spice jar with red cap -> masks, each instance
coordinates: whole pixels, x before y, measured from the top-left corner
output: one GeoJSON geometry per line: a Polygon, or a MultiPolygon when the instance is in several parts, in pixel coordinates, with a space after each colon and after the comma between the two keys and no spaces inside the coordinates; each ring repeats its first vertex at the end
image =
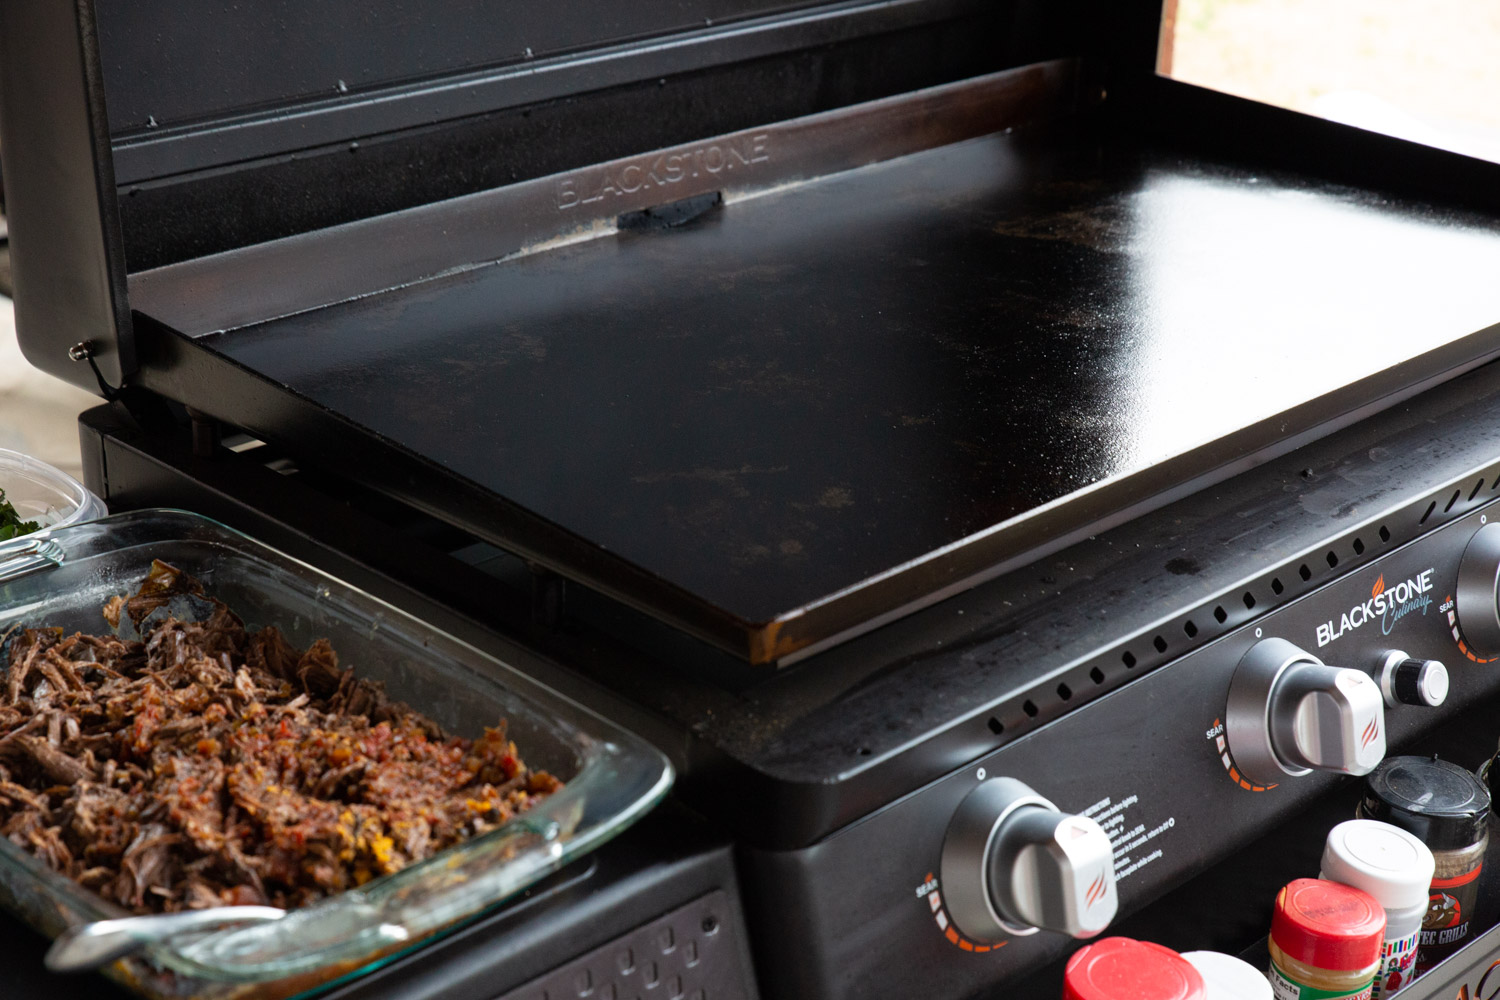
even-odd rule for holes
{"type": "Polygon", "coordinates": [[[1297,879],[1279,892],[1274,908],[1269,945],[1271,965],[1268,975],[1277,1000],[1368,1000],[1381,957],[1386,919],[1384,907],[1366,892],[1343,884],[1315,879],[1297,879]]]}
{"type": "Polygon", "coordinates": [[[1121,937],[1110,937],[1098,941],[1076,952],[1066,965],[1063,996],[1064,1000],[1207,1000],[1205,981],[1197,969],[1176,952],[1157,944],[1121,937]]]}

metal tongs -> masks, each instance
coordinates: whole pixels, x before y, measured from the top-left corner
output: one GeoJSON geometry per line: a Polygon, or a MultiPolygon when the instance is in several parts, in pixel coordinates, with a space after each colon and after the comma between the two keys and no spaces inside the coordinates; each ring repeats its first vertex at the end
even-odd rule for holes
{"type": "Polygon", "coordinates": [[[46,968],[55,972],[80,972],[93,970],[155,943],[167,940],[180,934],[237,924],[258,923],[279,920],[287,913],[283,909],[264,906],[233,906],[99,921],[69,928],[55,939],[45,957],[46,968]]]}

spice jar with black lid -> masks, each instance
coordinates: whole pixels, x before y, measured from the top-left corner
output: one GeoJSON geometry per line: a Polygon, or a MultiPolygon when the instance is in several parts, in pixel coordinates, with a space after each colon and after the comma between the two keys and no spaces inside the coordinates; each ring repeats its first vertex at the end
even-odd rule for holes
{"type": "Polygon", "coordinates": [[[1423,841],[1433,853],[1435,865],[1427,912],[1423,920],[1417,962],[1419,974],[1459,949],[1468,941],[1478,899],[1479,879],[1488,842],[1487,827],[1492,799],[1484,783],[1468,770],[1437,758],[1407,756],[1387,759],[1370,774],[1357,813],[1360,818],[1375,819],[1405,829],[1423,841]]]}

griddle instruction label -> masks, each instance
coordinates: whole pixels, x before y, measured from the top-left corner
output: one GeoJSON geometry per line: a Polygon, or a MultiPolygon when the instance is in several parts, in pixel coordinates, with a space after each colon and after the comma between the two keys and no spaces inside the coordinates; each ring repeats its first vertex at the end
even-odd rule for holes
{"type": "Polygon", "coordinates": [[[1108,835],[1113,851],[1113,860],[1116,882],[1121,881],[1163,856],[1163,850],[1157,843],[1158,837],[1175,827],[1175,817],[1169,817],[1152,825],[1142,820],[1139,795],[1129,794],[1117,801],[1110,797],[1106,797],[1083,811],[1083,815],[1096,821],[1108,835]]]}

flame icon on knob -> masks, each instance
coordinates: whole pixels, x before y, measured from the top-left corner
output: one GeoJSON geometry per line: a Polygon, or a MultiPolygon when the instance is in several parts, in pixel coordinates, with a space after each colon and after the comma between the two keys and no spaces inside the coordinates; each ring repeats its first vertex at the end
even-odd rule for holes
{"type": "Polygon", "coordinates": [[[1362,733],[1361,748],[1368,747],[1379,735],[1379,726],[1377,720],[1372,719],[1362,733]]]}
{"type": "Polygon", "coordinates": [[[1375,583],[1372,588],[1372,598],[1379,598],[1383,593],[1385,589],[1385,586],[1382,573],[1375,583]]]}
{"type": "Polygon", "coordinates": [[[1102,900],[1106,893],[1107,889],[1105,874],[1102,871],[1091,884],[1086,894],[1087,906],[1091,906],[1102,900]]]}

